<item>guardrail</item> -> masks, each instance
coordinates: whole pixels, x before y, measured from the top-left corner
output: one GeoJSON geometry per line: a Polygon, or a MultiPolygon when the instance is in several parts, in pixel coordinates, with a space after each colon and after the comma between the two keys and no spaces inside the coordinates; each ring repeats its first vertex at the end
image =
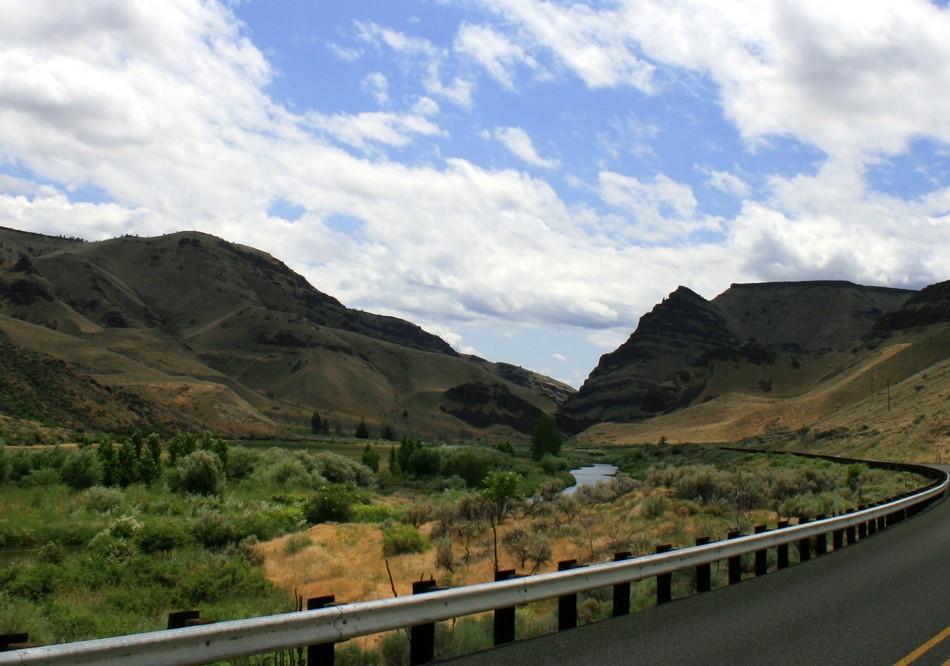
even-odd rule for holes
{"type": "MultiPolygon", "coordinates": [[[[834,549],[868,536],[919,511],[948,492],[948,474],[933,468],[886,462],[880,465],[927,475],[935,480],[923,489],[880,504],[838,516],[719,541],[641,557],[449,589],[428,591],[424,594],[348,604],[279,615],[57,645],[27,648],[0,654],[0,664],[67,666],[86,664],[108,665],[148,664],[156,666],[187,666],[306,646],[332,647],[335,642],[412,626],[410,661],[417,664],[432,660],[432,622],[492,611],[511,617],[514,606],[556,598],[565,601],[559,622],[562,629],[572,626],[570,608],[578,593],[600,588],[626,589],[629,601],[629,583],[652,577],[667,577],[676,571],[695,568],[697,572],[706,571],[706,590],[708,586],[708,565],[725,559],[735,564],[742,555],[756,553],[756,573],[765,573],[760,565],[768,548],[779,548],[779,567],[789,544],[798,543],[802,560],[810,556],[810,540],[814,538],[817,555],[827,550],[827,534],[832,533],[834,549]]],[[[669,589],[667,585],[658,585],[658,602],[666,601],[669,589]]],[[[703,575],[698,575],[698,586],[703,589],[703,575]]],[[[513,625],[504,633],[513,638],[513,625]]],[[[730,565],[730,582],[734,582],[733,569],[730,565]]]]}

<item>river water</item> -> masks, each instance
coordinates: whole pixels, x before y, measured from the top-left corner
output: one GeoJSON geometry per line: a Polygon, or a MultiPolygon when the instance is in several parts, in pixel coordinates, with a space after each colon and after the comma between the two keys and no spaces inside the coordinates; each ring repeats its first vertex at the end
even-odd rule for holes
{"type": "Polygon", "coordinates": [[[584,485],[593,485],[600,481],[608,481],[612,479],[618,470],[616,466],[609,464],[599,463],[570,470],[576,481],[576,485],[564,489],[564,494],[572,494],[578,488],[584,485]]]}

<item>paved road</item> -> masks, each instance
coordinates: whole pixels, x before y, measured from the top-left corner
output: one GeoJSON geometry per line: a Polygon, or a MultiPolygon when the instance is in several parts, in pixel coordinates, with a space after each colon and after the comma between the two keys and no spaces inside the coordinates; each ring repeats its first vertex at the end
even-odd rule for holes
{"type": "Polygon", "coordinates": [[[449,662],[457,666],[561,664],[579,665],[646,664],[896,664],[917,651],[923,653],[913,661],[914,666],[945,663],[950,657],[950,629],[943,641],[940,634],[950,626],[950,501],[942,501],[911,520],[905,521],[841,551],[728,588],[674,602],[647,611],[532,640],[524,641],[449,662]]]}

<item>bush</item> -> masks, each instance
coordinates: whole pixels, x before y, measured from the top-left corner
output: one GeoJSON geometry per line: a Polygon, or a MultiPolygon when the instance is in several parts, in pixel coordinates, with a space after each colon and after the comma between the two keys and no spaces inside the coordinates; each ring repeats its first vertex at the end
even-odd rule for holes
{"type": "Polygon", "coordinates": [[[358,500],[358,495],[346,486],[341,484],[326,484],[317,490],[314,495],[307,499],[303,508],[304,518],[311,524],[316,524],[328,522],[347,522],[350,518],[352,505],[358,500]]]}
{"type": "Polygon", "coordinates": [[[89,509],[103,514],[110,513],[118,509],[122,504],[124,497],[123,492],[119,489],[96,486],[85,491],[80,498],[81,503],[89,509]]]}
{"type": "Polygon", "coordinates": [[[170,476],[169,485],[176,491],[187,493],[206,495],[217,494],[224,480],[223,466],[217,454],[204,450],[198,450],[179,459],[170,476]]]}
{"type": "Polygon", "coordinates": [[[284,551],[285,555],[290,556],[296,555],[298,553],[313,545],[313,539],[307,534],[294,534],[287,538],[284,543],[284,551]]]}
{"type": "Polygon", "coordinates": [[[383,529],[383,553],[385,557],[411,553],[422,553],[428,551],[431,547],[429,539],[417,529],[411,525],[400,523],[395,523],[383,529]]]}
{"type": "Polygon", "coordinates": [[[165,520],[145,523],[134,537],[134,542],[142,552],[149,554],[168,552],[188,544],[194,539],[183,524],[176,522],[165,520]]]}
{"type": "Polygon", "coordinates": [[[260,453],[251,449],[244,447],[233,447],[229,451],[226,467],[226,473],[228,478],[238,480],[243,479],[251,475],[254,471],[261,458],[260,453]]]}
{"type": "Polygon", "coordinates": [[[232,522],[227,516],[215,511],[205,510],[200,513],[193,526],[193,533],[196,539],[205,547],[211,549],[220,549],[239,541],[239,535],[232,522]]]}
{"type": "Polygon", "coordinates": [[[103,479],[103,467],[95,452],[91,448],[86,448],[73,453],[66,458],[62,466],[60,474],[63,482],[73,490],[84,490],[100,484],[103,479]]]}
{"type": "Polygon", "coordinates": [[[374,479],[372,473],[369,468],[340,454],[322,451],[313,456],[314,471],[332,484],[353,484],[364,487],[372,484],[374,479]]]}

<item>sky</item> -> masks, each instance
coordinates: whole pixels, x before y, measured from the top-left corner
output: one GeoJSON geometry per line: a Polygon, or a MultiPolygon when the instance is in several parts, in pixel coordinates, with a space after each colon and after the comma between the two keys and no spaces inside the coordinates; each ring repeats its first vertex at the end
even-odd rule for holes
{"type": "Polygon", "coordinates": [[[409,319],[466,353],[520,365],[580,387],[601,356],[626,340],[642,315],[682,284],[710,299],[738,282],[835,279],[915,289],[950,278],[950,14],[945,2],[922,0],[604,0],[583,3],[557,0],[85,0],[4,0],[0,5],[0,226],[91,240],[197,230],[265,250],[350,307],[409,319]]]}

